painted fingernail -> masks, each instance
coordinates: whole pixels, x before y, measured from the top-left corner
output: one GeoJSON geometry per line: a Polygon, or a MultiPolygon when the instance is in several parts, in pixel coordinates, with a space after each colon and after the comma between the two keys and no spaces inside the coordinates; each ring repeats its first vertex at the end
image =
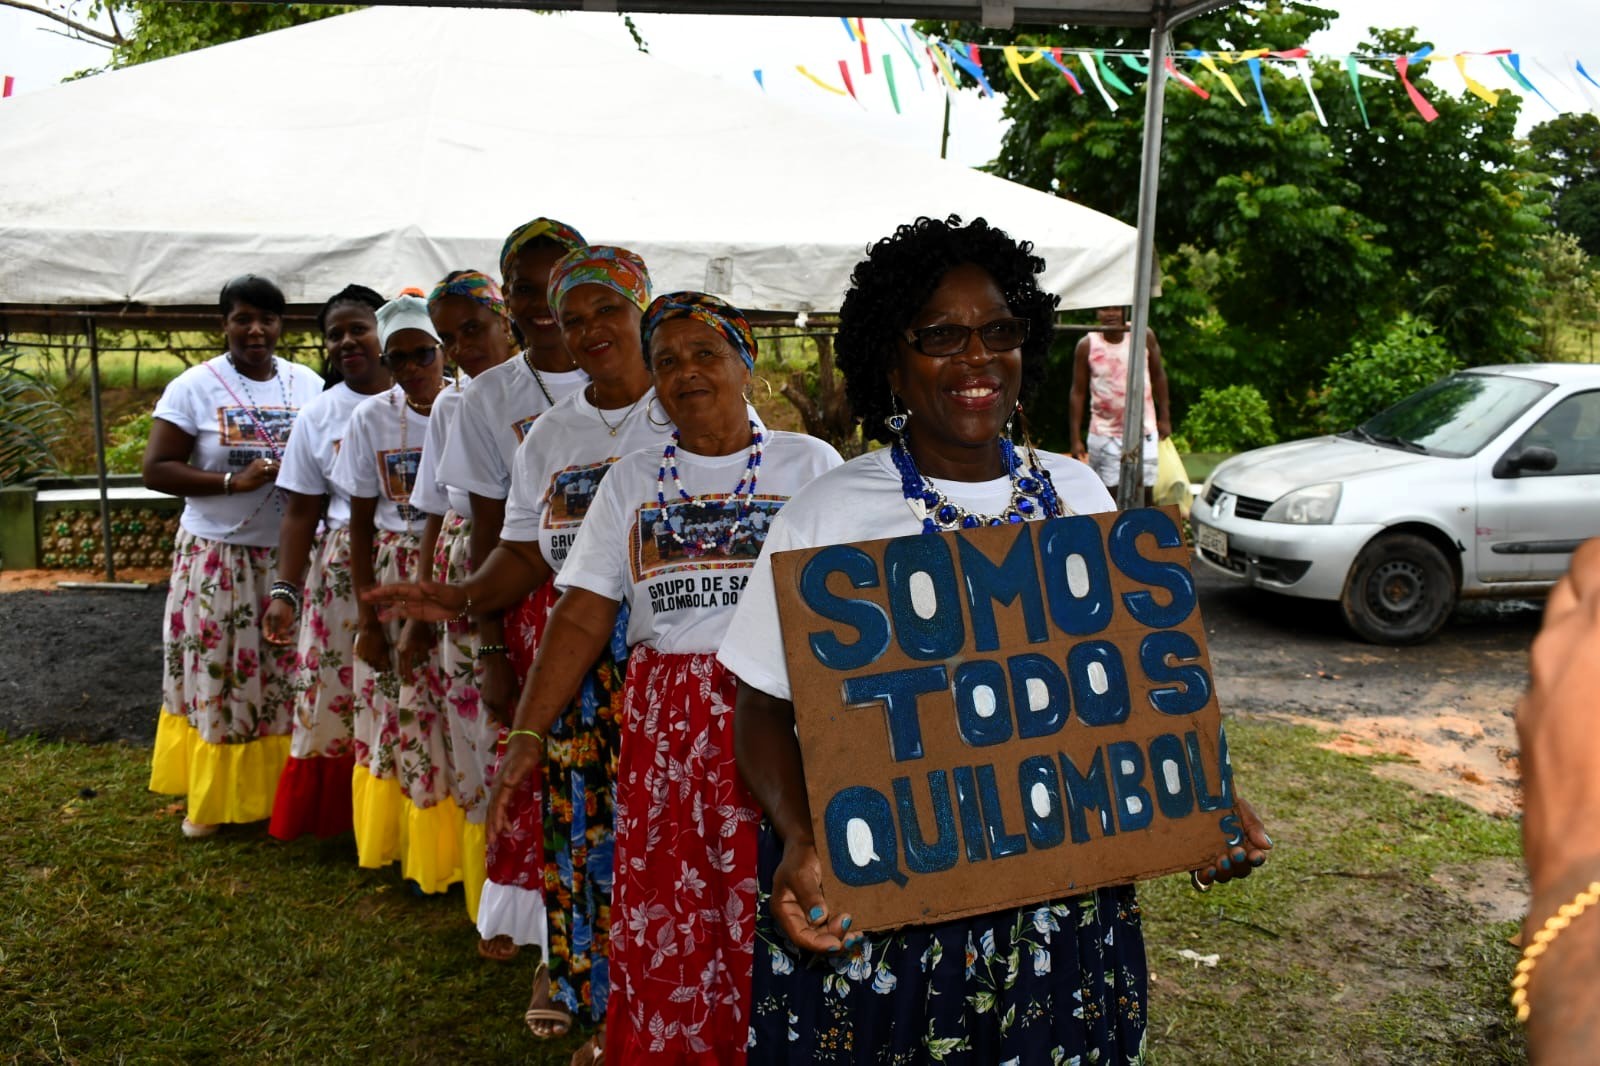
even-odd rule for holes
{"type": "Polygon", "coordinates": [[[1210,867],[1205,871],[1207,876],[1210,880],[1215,881],[1218,874],[1216,867],[1210,867]]]}
{"type": "Polygon", "coordinates": [[[1272,847],[1273,843],[1269,835],[1263,832],[1263,836],[1266,841],[1268,847],[1272,847]]]}
{"type": "Polygon", "coordinates": [[[808,920],[814,923],[820,921],[823,917],[825,913],[824,908],[820,905],[812,907],[808,914],[808,920]]]}
{"type": "Polygon", "coordinates": [[[1231,864],[1229,858],[1223,858],[1218,865],[1222,871],[1227,871],[1231,869],[1231,864]]]}
{"type": "Polygon", "coordinates": [[[1251,860],[1252,867],[1258,868],[1264,865],[1266,858],[1265,856],[1258,856],[1251,860]]]}
{"type": "Polygon", "coordinates": [[[841,919],[841,929],[848,931],[852,923],[851,917],[847,915],[841,919]]]}

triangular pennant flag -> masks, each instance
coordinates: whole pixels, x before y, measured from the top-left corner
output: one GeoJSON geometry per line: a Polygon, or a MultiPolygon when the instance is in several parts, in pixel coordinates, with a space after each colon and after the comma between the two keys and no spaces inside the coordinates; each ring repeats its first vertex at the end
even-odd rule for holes
{"type": "Polygon", "coordinates": [[[964,55],[950,44],[942,41],[938,44],[950,60],[973,77],[987,96],[994,97],[994,92],[977,57],[976,47],[971,48],[971,55],[964,55]]]}
{"type": "Polygon", "coordinates": [[[1413,104],[1424,120],[1431,123],[1439,117],[1437,110],[1432,105],[1411,82],[1407,76],[1407,71],[1410,64],[1410,57],[1403,55],[1395,56],[1395,66],[1401,82],[1413,104]]]}
{"type": "Polygon", "coordinates": [[[863,73],[868,75],[872,74],[872,64],[868,41],[863,20],[857,17],[856,24],[857,37],[860,43],[863,73]]]}
{"type": "Polygon", "coordinates": [[[1171,78],[1204,100],[1209,100],[1211,94],[1197,83],[1179,71],[1173,59],[1169,55],[1165,60],[1164,66],[1171,78]]]}
{"type": "Polygon", "coordinates": [[[1600,81],[1598,81],[1586,71],[1581,61],[1575,61],[1575,65],[1577,72],[1590,82],[1600,89],[1600,81]]]}
{"type": "MultiPolygon", "coordinates": [[[[1011,45],[1006,45],[1003,50],[1004,56],[1014,78],[1034,101],[1039,101],[1040,97],[1024,77],[1021,69],[1022,59],[1019,49],[1011,45]]],[[[1032,62],[1038,60],[1038,54],[1034,53],[1026,62],[1032,62]]]]}
{"type": "Polygon", "coordinates": [[[1230,94],[1240,106],[1246,106],[1246,102],[1242,96],[1232,78],[1225,72],[1220,69],[1210,55],[1197,50],[1193,50],[1187,53],[1192,58],[1198,59],[1204,68],[1220,79],[1230,94]]]}
{"type": "Polygon", "coordinates": [[[1489,89],[1469,75],[1466,68],[1466,54],[1457,54],[1454,58],[1455,65],[1468,90],[1492,107],[1498,104],[1499,94],[1489,89]]]}
{"type": "Polygon", "coordinates": [[[1044,54],[1045,59],[1054,65],[1073,89],[1077,95],[1081,96],[1084,92],[1080,83],[1065,63],[1062,57],[1062,48],[1054,47],[1044,54]]]}
{"type": "Polygon", "coordinates": [[[851,78],[847,61],[842,59],[838,61],[839,69],[846,89],[851,97],[859,101],[851,78]]]}
{"type": "Polygon", "coordinates": [[[1270,126],[1275,124],[1269,105],[1265,98],[1261,75],[1261,62],[1259,58],[1254,56],[1250,56],[1245,59],[1251,75],[1258,97],[1266,124],[1270,126]]]}
{"type": "MultiPolygon", "coordinates": [[[[1301,81],[1311,101],[1315,113],[1320,125],[1326,127],[1328,122],[1313,86],[1311,65],[1307,58],[1295,57],[1294,62],[1301,81]]],[[[1301,49],[1296,51],[1305,51],[1301,49]]]]}
{"type": "Polygon", "coordinates": [[[894,78],[891,56],[888,52],[880,56],[892,103],[897,114],[901,114],[901,107],[894,78]]]}
{"type": "Polygon", "coordinates": [[[1136,56],[1129,54],[1125,54],[1121,56],[1122,63],[1128,68],[1140,74],[1147,75],[1149,71],[1148,65],[1136,56]]]}
{"type": "Polygon", "coordinates": [[[1116,75],[1105,62],[1105,54],[1103,50],[1096,50],[1094,56],[1101,77],[1114,88],[1126,95],[1133,95],[1133,90],[1116,75]]]}
{"type": "Polygon", "coordinates": [[[1296,48],[1291,50],[1275,51],[1268,53],[1273,57],[1286,60],[1308,58],[1311,52],[1304,48],[1296,48]]]}
{"type": "Polygon", "coordinates": [[[1114,112],[1118,110],[1118,106],[1105,87],[1093,56],[1085,52],[1078,52],[1078,57],[1095,87],[1110,110],[1114,112]]]}
{"type": "Polygon", "coordinates": [[[820,88],[825,90],[835,95],[844,96],[849,95],[845,91],[826,82],[810,72],[802,65],[796,65],[796,71],[820,88]]]}
{"type": "Polygon", "coordinates": [[[1521,69],[1521,56],[1514,52],[1507,57],[1515,75],[1517,81],[1527,89],[1534,93],[1554,111],[1560,113],[1558,108],[1536,87],[1528,79],[1521,69]]]}
{"type": "Polygon", "coordinates": [[[856,34],[849,18],[840,15],[840,20],[849,36],[853,44],[856,40],[856,34]]]}
{"type": "Polygon", "coordinates": [[[942,47],[934,47],[930,45],[929,50],[930,60],[934,61],[936,68],[943,76],[949,89],[959,89],[959,83],[956,76],[942,47]]]}
{"type": "Polygon", "coordinates": [[[763,71],[760,69],[755,69],[753,72],[755,78],[764,92],[765,90],[763,71]]]}
{"type": "Polygon", "coordinates": [[[1345,58],[1345,65],[1365,128],[1370,129],[1370,123],[1361,90],[1360,83],[1361,75],[1356,57],[1348,54],[1345,58]]]}

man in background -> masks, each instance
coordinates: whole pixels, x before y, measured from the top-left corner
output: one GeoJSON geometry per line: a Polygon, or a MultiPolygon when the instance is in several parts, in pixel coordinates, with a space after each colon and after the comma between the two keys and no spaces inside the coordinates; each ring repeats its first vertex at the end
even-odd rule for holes
{"type": "MultiPolygon", "coordinates": [[[[1120,464],[1125,450],[1124,423],[1130,336],[1123,307],[1104,307],[1096,311],[1101,330],[1089,333],[1077,344],[1069,402],[1072,455],[1090,465],[1115,496],[1120,479],[1120,464]],[[1088,408],[1087,446],[1083,434],[1086,403],[1088,408]]],[[[1157,477],[1158,441],[1171,435],[1168,387],[1158,342],[1152,330],[1147,330],[1146,346],[1148,358],[1144,384],[1141,454],[1143,463],[1142,480],[1147,506],[1157,477]]]]}

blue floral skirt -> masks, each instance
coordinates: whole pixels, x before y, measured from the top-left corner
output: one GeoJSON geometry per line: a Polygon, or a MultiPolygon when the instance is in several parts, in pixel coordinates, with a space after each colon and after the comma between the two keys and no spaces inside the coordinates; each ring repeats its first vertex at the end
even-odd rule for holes
{"type": "Polygon", "coordinates": [[[764,825],[759,846],[759,893],[752,993],[750,1063],[957,1064],[964,1066],[1090,1064],[1122,1066],[1144,1062],[1147,974],[1139,910],[1131,884],[1013,910],[864,936],[858,949],[833,958],[802,953],[779,930],[768,907],[773,876],[782,855],[782,841],[764,825]]]}

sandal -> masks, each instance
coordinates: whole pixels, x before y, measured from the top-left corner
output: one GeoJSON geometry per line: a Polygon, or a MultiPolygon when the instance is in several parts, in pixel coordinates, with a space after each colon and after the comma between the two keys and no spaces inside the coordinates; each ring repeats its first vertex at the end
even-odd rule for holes
{"type": "Polygon", "coordinates": [[[491,938],[480,938],[477,945],[478,954],[485,959],[500,962],[508,962],[515,958],[520,952],[520,946],[508,935],[502,934],[491,938]]]}
{"type": "Polygon", "coordinates": [[[537,1039],[560,1039],[569,1032],[572,1022],[571,1014],[563,1008],[551,1007],[549,972],[546,962],[541,960],[535,972],[532,995],[524,1017],[525,1023],[537,1039]]]}
{"type": "Polygon", "coordinates": [[[221,825],[193,822],[186,816],[182,821],[181,828],[182,835],[188,839],[201,839],[209,837],[217,833],[221,825]]]}
{"type": "Polygon", "coordinates": [[[599,1033],[578,1047],[571,1060],[571,1066],[594,1066],[604,1061],[603,1037],[599,1033]]]}

